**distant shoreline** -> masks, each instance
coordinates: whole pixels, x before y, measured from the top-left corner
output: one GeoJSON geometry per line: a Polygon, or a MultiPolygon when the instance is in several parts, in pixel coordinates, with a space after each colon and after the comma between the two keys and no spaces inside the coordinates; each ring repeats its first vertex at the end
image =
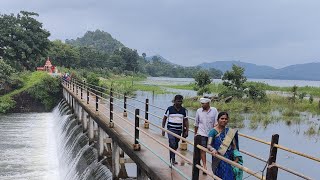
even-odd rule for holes
{"type": "MultiPolygon", "coordinates": [[[[303,87],[307,86],[312,87],[320,87],[320,80],[306,80],[286,79],[266,79],[252,78],[248,78],[248,81],[251,82],[260,82],[265,83],[271,86],[287,87],[291,87],[295,85],[300,86],[298,87],[303,87]]],[[[161,77],[153,77],[149,76],[151,77],[147,77],[147,81],[155,81],[157,82],[152,82],[150,83],[162,82],[166,84],[176,83],[177,84],[181,85],[185,84],[184,85],[194,82],[194,79],[192,78],[181,78],[161,77]]],[[[220,79],[212,79],[212,82],[217,83],[222,83],[222,80],[220,79]]]]}

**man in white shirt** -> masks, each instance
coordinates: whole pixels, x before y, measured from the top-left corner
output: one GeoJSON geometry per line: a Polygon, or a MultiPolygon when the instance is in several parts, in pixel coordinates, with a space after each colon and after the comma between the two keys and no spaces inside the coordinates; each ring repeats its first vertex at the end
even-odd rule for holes
{"type": "MultiPolygon", "coordinates": [[[[218,112],[216,108],[214,107],[210,107],[210,103],[211,101],[208,97],[199,98],[202,108],[199,108],[196,113],[195,124],[194,123],[195,128],[195,132],[196,136],[201,136],[201,142],[200,146],[207,147],[208,136],[209,132],[214,126],[217,120],[218,112]]],[[[206,161],[206,152],[202,151],[201,152],[201,159],[203,164],[203,168],[207,170],[206,161]]]]}

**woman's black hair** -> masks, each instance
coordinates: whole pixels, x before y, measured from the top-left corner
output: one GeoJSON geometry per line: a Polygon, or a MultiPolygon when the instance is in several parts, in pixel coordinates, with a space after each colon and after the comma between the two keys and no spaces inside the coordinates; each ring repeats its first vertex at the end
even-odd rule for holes
{"type": "Polygon", "coordinates": [[[219,121],[220,117],[224,115],[226,115],[229,119],[229,116],[227,112],[220,112],[218,115],[217,121],[219,121]]]}

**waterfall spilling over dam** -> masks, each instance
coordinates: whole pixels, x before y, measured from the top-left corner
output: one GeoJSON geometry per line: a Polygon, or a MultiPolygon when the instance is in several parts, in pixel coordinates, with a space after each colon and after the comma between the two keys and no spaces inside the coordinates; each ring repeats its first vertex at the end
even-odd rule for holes
{"type": "Polygon", "coordinates": [[[108,179],[112,179],[112,174],[109,169],[98,161],[98,157],[97,150],[93,146],[89,146],[89,140],[87,136],[83,132],[82,127],[78,125],[77,121],[68,106],[62,101],[58,106],[53,112],[56,120],[57,140],[57,144],[59,164],[60,178],[66,180],[90,179],[101,180],[108,179]]]}
{"type": "Polygon", "coordinates": [[[60,179],[59,170],[59,164],[57,154],[55,124],[55,119],[52,115],[54,113],[13,113],[15,114],[0,115],[0,179],[2,180],[35,179],[40,180],[44,179],[49,180],[55,180],[60,179]]]}
{"type": "Polygon", "coordinates": [[[90,179],[99,180],[112,179],[112,174],[109,169],[98,161],[97,150],[89,145],[87,136],[82,132],[82,128],[77,123],[68,106],[63,101],[50,113],[17,113],[0,116],[0,180],[22,179],[51,180],[86,180],[90,179]]]}

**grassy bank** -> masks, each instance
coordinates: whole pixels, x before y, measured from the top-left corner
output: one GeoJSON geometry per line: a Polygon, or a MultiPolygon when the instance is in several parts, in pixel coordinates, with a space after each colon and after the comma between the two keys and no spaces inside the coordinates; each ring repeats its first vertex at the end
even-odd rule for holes
{"type": "Polygon", "coordinates": [[[10,109],[14,107],[15,107],[15,103],[16,103],[13,98],[22,92],[26,91],[32,96],[40,101],[45,105],[46,109],[51,109],[54,105],[56,102],[55,98],[56,99],[58,95],[60,90],[59,85],[59,80],[51,77],[51,76],[46,73],[42,72],[24,72],[19,75],[23,82],[23,87],[15,90],[11,92],[0,97],[0,113],[5,113],[10,109]]]}
{"type": "Polygon", "coordinates": [[[143,81],[146,80],[146,77],[142,77],[118,76],[113,76],[111,77],[106,79],[104,78],[100,78],[100,86],[107,87],[107,88],[112,87],[115,91],[123,94],[125,93],[129,95],[134,95],[135,90],[136,91],[147,91],[152,92],[155,94],[161,94],[170,93],[170,92],[165,90],[159,86],[143,84],[143,81]]]}
{"type": "MultiPolygon", "coordinates": [[[[247,86],[252,85],[259,88],[259,89],[267,91],[273,91],[286,92],[290,92],[292,91],[292,87],[284,87],[272,86],[265,83],[259,82],[247,82],[245,83],[247,86]]],[[[311,95],[315,97],[320,97],[320,87],[302,86],[304,87],[298,87],[297,91],[299,92],[297,93],[306,93],[307,95],[311,95]]],[[[225,90],[225,85],[224,87],[222,83],[211,83],[209,86],[210,91],[213,93],[217,93],[217,94],[225,90]]],[[[189,83],[191,84],[181,85],[169,85],[165,86],[168,87],[178,89],[190,90],[194,90],[195,84],[193,83],[189,83]]]]}

